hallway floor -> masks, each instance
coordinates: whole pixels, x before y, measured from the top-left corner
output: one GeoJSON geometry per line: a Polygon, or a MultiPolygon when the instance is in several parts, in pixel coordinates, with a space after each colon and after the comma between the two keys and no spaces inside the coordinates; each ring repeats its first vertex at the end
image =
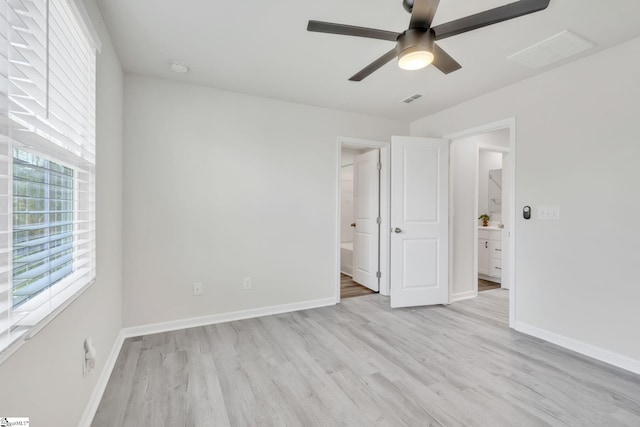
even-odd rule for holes
{"type": "Polygon", "coordinates": [[[357,283],[349,276],[341,273],[341,299],[361,296],[375,293],[375,292],[364,286],[357,283]]]}

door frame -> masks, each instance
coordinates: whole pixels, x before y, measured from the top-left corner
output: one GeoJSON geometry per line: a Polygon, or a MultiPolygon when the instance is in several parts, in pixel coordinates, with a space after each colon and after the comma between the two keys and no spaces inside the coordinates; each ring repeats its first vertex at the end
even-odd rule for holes
{"type": "MultiPolygon", "coordinates": [[[[515,255],[516,231],[516,139],[516,116],[453,133],[443,136],[443,138],[448,139],[451,143],[456,140],[464,139],[489,132],[506,128],[510,130],[509,135],[509,154],[508,158],[509,178],[509,226],[508,235],[509,247],[508,262],[509,266],[507,279],[509,283],[509,328],[515,328],[517,311],[516,313],[516,259],[515,255]]],[[[450,223],[452,223],[453,208],[452,204],[453,200],[453,173],[454,167],[450,167],[450,174],[449,200],[450,206],[450,223]]],[[[474,242],[476,257],[474,261],[474,269],[477,277],[477,225],[475,233],[476,242],[474,242]]],[[[452,264],[450,261],[449,266],[450,272],[449,289],[449,294],[452,295],[452,264]]],[[[453,259],[452,249],[453,245],[449,245],[449,252],[450,260],[453,259]]],[[[453,238],[452,234],[453,232],[452,227],[449,227],[449,237],[451,242],[453,238]]],[[[476,212],[477,210],[477,187],[476,189],[476,212]]]]}
{"type": "Polygon", "coordinates": [[[390,208],[389,196],[390,176],[390,142],[385,142],[340,136],[337,138],[336,151],[336,230],[334,246],[336,250],[334,271],[336,279],[335,290],[335,302],[340,304],[340,252],[341,190],[341,163],[342,157],[341,152],[343,147],[361,149],[371,148],[380,150],[380,162],[382,166],[380,173],[380,192],[379,199],[381,220],[379,238],[379,267],[381,274],[379,286],[379,294],[389,296],[389,250],[390,238],[389,234],[390,208]]]}

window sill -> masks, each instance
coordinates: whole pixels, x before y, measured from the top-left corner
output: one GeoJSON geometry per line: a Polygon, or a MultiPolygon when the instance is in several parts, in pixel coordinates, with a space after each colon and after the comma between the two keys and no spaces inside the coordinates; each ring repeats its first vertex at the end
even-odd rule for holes
{"type": "Polygon", "coordinates": [[[11,333],[10,337],[0,339],[0,364],[4,363],[7,359],[28,341],[34,337],[53,320],[95,283],[95,278],[83,285],[75,284],[70,285],[56,296],[59,301],[52,309],[43,311],[38,320],[34,325],[24,329],[19,328],[11,333]]]}

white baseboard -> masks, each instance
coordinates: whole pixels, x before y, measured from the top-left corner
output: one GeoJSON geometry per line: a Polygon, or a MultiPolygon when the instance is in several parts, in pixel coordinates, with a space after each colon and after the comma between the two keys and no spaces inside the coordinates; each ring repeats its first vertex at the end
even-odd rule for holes
{"type": "Polygon", "coordinates": [[[539,328],[520,322],[516,322],[515,329],[520,332],[536,337],[565,348],[631,372],[640,374],[640,360],[635,359],[622,355],[570,338],[539,328]]]}
{"type": "Polygon", "coordinates": [[[87,405],[78,424],[79,427],[90,427],[103,395],[116,362],[125,338],[122,329],[118,335],[104,366],[87,405]]]}
{"type": "Polygon", "coordinates": [[[463,292],[456,294],[452,294],[450,299],[450,303],[456,302],[469,299],[472,299],[478,296],[476,291],[465,291],[467,292],[463,292]]]}
{"type": "Polygon", "coordinates": [[[336,303],[335,297],[320,299],[294,303],[232,312],[192,318],[150,324],[132,327],[124,328],[123,331],[125,338],[177,330],[226,322],[270,315],[335,305],[336,303]]]}
{"type": "Polygon", "coordinates": [[[335,305],[335,297],[260,308],[200,317],[158,323],[126,328],[121,330],[115,342],[88,403],[78,425],[80,427],[90,427],[103,395],[123,344],[126,338],[176,330],[219,323],[284,313],[335,305]]]}

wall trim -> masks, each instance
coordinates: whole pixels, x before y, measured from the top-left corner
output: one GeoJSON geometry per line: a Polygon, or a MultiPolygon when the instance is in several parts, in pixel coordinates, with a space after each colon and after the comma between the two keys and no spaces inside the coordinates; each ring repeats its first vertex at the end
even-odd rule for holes
{"type": "Polygon", "coordinates": [[[90,427],[111,375],[125,339],[132,337],[208,325],[265,316],[336,305],[335,297],[293,303],[212,315],[144,325],[132,327],[123,328],[118,335],[96,385],[77,426],[84,427],[90,427]]]}
{"type": "Polygon", "coordinates": [[[164,332],[228,322],[271,315],[291,312],[335,305],[336,302],[334,297],[305,301],[287,304],[250,309],[198,317],[149,324],[131,327],[123,328],[125,338],[164,332]]]}
{"type": "MultiPolygon", "coordinates": [[[[326,298],[300,302],[232,312],[131,327],[121,329],[116,339],[78,425],[82,427],[90,427],[103,395],[123,344],[126,338],[214,324],[278,314],[330,306],[337,304],[334,297],[326,298]]],[[[520,332],[538,338],[559,346],[634,373],[640,374],[640,360],[635,359],[616,353],[521,322],[516,322],[515,329],[520,332]]],[[[475,292],[466,292],[452,296],[451,302],[459,301],[476,297],[475,292]]]]}
{"type": "Polygon", "coordinates": [[[539,338],[551,343],[614,366],[640,375],[640,360],[635,359],[577,340],[543,329],[521,322],[516,322],[516,330],[525,334],[539,338]]]}
{"type": "Polygon", "coordinates": [[[122,329],[121,329],[114,343],[96,384],[79,422],[77,426],[84,427],[90,427],[95,415],[117,360],[119,354],[125,339],[126,338],[122,329]]]}

